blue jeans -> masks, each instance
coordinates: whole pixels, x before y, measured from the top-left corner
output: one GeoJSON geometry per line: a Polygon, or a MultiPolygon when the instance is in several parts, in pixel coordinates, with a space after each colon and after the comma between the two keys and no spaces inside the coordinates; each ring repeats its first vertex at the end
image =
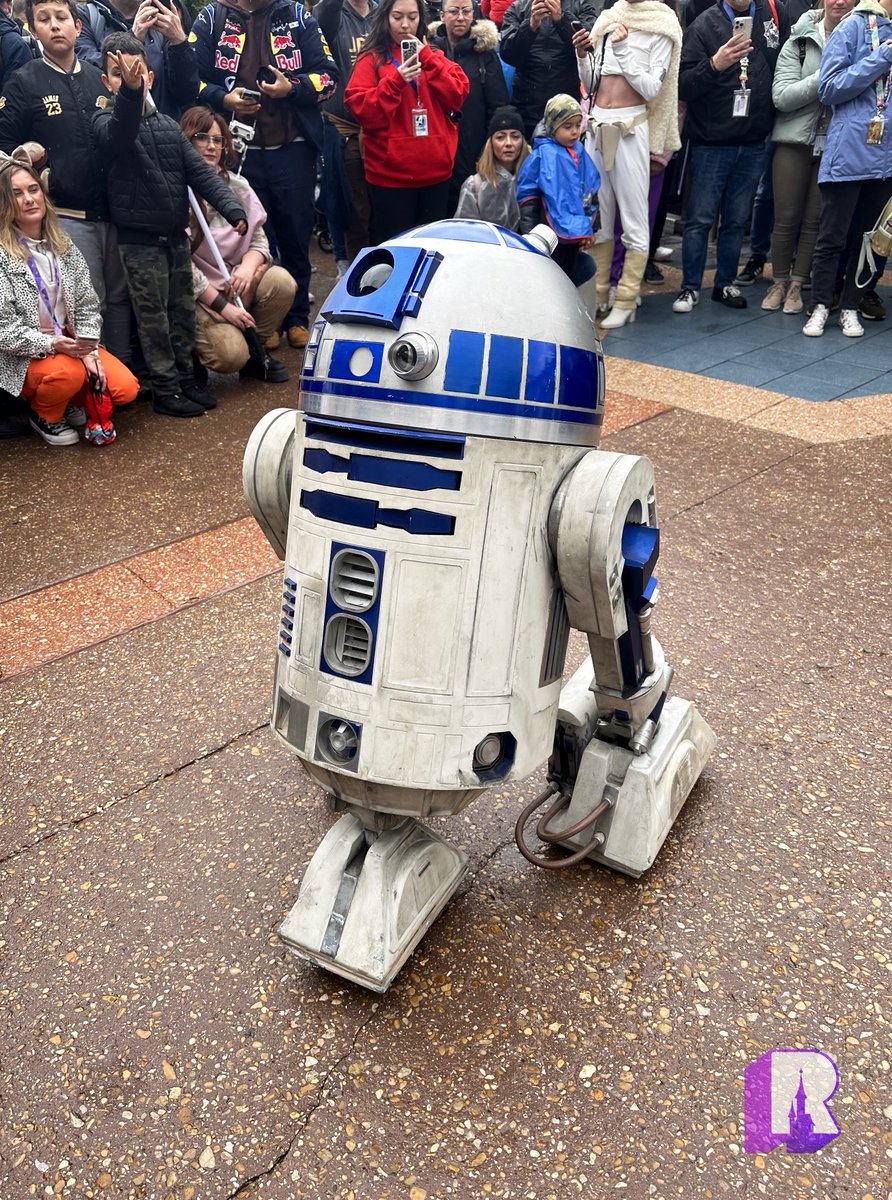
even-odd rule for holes
{"type": "Polygon", "coordinates": [[[705,266],[710,233],[717,213],[720,217],[717,245],[716,287],[728,286],[737,275],[741,246],[747,220],[752,210],[754,196],[765,162],[765,144],[760,142],[753,145],[731,146],[698,145],[693,147],[691,161],[691,184],[685,219],[682,250],[683,268],[682,289],[700,290],[705,266]]]}
{"type": "Polygon", "coordinates": [[[308,325],[310,268],[309,247],[314,221],[314,202],[317,150],[311,141],[299,141],[274,149],[249,149],[245,157],[242,173],[257,194],[268,215],[268,223],[274,232],[279,261],[297,282],[295,299],[283,323],[284,327],[308,325]]]}

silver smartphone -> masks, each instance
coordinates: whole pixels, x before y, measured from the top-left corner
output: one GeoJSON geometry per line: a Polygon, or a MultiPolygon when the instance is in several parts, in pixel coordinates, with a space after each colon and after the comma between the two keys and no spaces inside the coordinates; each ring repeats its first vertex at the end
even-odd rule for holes
{"type": "Polygon", "coordinates": [[[414,39],[401,39],[400,46],[402,62],[404,64],[411,58],[416,55],[419,48],[418,42],[414,39]]]}
{"type": "Polygon", "coordinates": [[[737,35],[742,34],[750,40],[752,36],[753,18],[750,16],[737,16],[733,19],[732,28],[732,34],[737,35]]]}

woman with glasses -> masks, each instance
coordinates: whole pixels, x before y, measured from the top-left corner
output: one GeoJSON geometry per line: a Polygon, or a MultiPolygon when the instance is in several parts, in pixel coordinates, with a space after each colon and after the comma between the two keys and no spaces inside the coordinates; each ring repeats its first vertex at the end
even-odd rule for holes
{"type": "Polygon", "coordinates": [[[441,12],[442,24],[431,26],[430,44],[459,65],[469,80],[469,94],[462,107],[458,131],[458,144],[450,187],[448,213],[454,213],[462,184],[475,170],[475,165],[486,142],[488,125],[497,109],[508,104],[508,91],[498,52],[498,29],[491,20],[475,19],[472,0],[445,0],[441,12]]]}
{"type": "Polygon", "coordinates": [[[271,382],[284,382],[290,378],[286,367],[266,350],[264,342],[275,334],[291,306],[297,288],[294,280],[284,268],[271,265],[271,254],[263,227],[268,215],[248,182],[243,177],[228,173],[226,164],[236,161],[228,125],[208,107],[195,106],[187,110],[180,119],[182,129],[201,157],[222,177],[247,213],[247,231],[241,235],[214,209],[199,201],[216,249],[209,246],[194,213],[191,228],[193,280],[196,300],[196,350],[203,367],[223,374],[237,372],[271,382]],[[217,254],[227,270],[221,271],[217,254]]]}
{"type": "MultiPolygon", "coordinates": [[[[13,396],[20,395],[29,403],[31,428],[50,446],[74,445],[80,440],[76,427],[86,423],[85,407],[89,390],[107,391],[117,407],[134,401],[139,383],[124,364],[99,346],[101,327],[100,306],[83,256],[62,229],[37,171],[30,164],[5,157],[0,161],[0,387],[13,396]]],[[[99,445],[114,440],[114,428],[108,424],[86,434],[99,445]]]]}
{"type": "Polygon", "coordinates": [[[345,90],[345,101],[361,127],[366,178],[373,212],[373,237],[379,243],[419,225],[445,218],[448,214],[449,190],[458,139],[455,120],[469,92],[468,78],[460,66],[426,43],[427,13],[423,0],[382,0],[374,15],[370,31],[345,90]]]}

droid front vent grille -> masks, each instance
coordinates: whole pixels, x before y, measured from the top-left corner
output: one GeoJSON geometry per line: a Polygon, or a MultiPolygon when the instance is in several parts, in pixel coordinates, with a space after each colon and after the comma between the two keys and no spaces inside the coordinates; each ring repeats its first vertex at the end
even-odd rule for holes
{"type": "Polygon", "coordinates": [[[326,630],[324,642],[325,658],[333,668],[350,677],[361,675],[366,669],[370,661],[372,637],[370,627],[360,619],[342,614],[338,614],[329,621],[326,630]]]}
{"type": "Polygon", "coordinates": [[[334,601],[340,608],[356,612],[366,611],[374,604],[378,589],[378,565],[371,556],[360,551],[346,550],[337,554],[332,565],[331,576],[331,594],[334,601]]]}

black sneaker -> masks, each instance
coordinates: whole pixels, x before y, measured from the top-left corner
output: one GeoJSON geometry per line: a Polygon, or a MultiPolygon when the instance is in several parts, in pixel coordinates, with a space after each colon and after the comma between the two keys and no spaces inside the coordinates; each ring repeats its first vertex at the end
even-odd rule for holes
{"type": "Polygon", "coordinates": [[[660,269],[653,260],[648,260],[645,269],[643,277],[644,282],[653,285],[659,285],[665,283],[665,277],[660,269]]]}
{"type": "Polygon", "coordinates": [[[736,286],[730,285],[722,287],[713,287],[712,300],[734,309],[742,309],[747,307],[747,301],[736,286]]]}
{"type": "Polygon", "coordinates": [[[858,305],[858,309],[860,316],[867,320],[876,321],[884,320],[886,317],[886,310],[884,304],[874,290],[868,290],[864,294],[858,305]]]}
{"type": "MultiPolygon", "coordinates": [[[[766,259],[754,256],[748,260],[743,269],[734,280],[734,284],[738,286],[750,286],[763,277],[766,259]]],[[[734,305],[734,307],[742,307],[745,305],[734,305]]]]}
{"type": "Polygon", "coordinates": [[[33,410],[29,410],[29,423],[31,427],[47,444],[55,446],[76,445],[79,441],[79,433],[63,420],[56,422],[49,422],[33,410]]]}
{"type": "Polygon", "coordinates": [[[289,381],[290,373],[284,363],[265,351],[262,363],[256,356],[252,356],[240,371],[242,377],[256,378],[265,382],[279,383],[289,381]]]}
{"type": "Polygon", "coordinates": [[[199,386],[194,382],[183,382],[180,386],[180,392],[186,399],[199,406],[204,410],[208,410],[217,407],[217,402],[216,398],[199,386]]]}
{"type": "Polygon", "coordinates": [[[153,410],[162,415],[185,418],[196,417],[204,415],[204,408],[180,393],[169,395],[156,395],[153,401],[153,410]]]}

